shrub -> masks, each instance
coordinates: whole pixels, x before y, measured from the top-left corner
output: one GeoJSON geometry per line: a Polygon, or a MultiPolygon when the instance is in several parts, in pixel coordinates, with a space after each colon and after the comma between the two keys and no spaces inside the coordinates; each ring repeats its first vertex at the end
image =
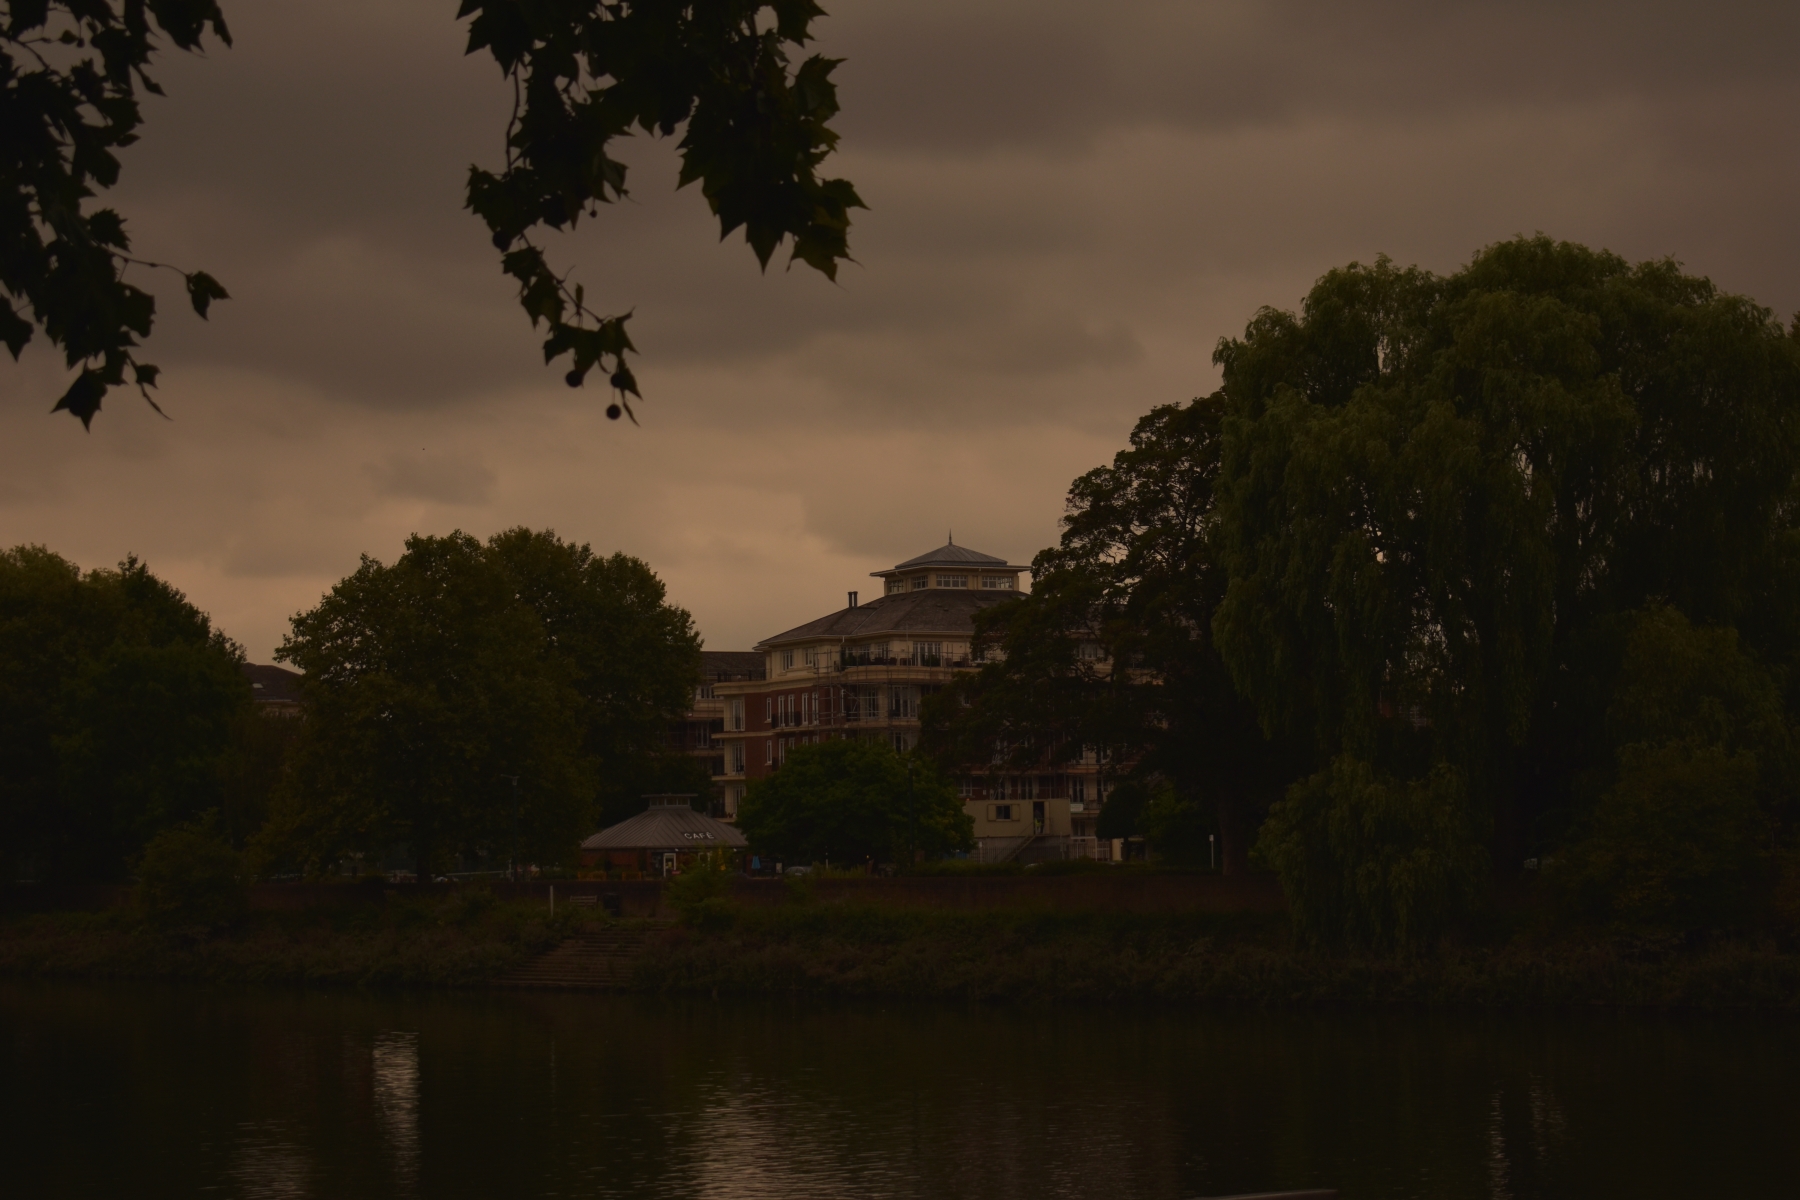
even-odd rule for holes
{"type": "Polygon", "coordinates": [[[1442,763],[1423,780],[1401,781],[1377,774],[1367,762],[1342,754],[1326,770],[1295,784],[1272,809],[1257,844],[1257,856],[1280,875],[1296,934],[1307,944],[1374,950],[1406,950],[1426,944],[1474,906],[1487,863],[1461,773],[1442,763]]]}
{"type": "Polygon", "coordinates": [[[148,917],[161,925],[228,925],[242,914],[248,900],[243,858],[222,840],[203,827],[185,826],[162,831],[149,841],[141,859],[136,899],[148,917]]]}
{"type": "Polygon", "coordinates": [[[973,823],[952,789],[923,758],[904,758],[883,742],[836,739],[792,748],[783,765],[770,776],[753,782],[739,812],[739,826],[759,853],[793,863],[910,863],[919,855],[929,859],[973,847],[973,823]]]}
{"type": "Polygon", "coordinates": [[[683,923],[698,928],[720,927],[731,923],[734,914],[729,897],[731,876],[729,856],[723,853],[701,854],[689,868],[666,885],[664,897],[683,923]]]}
{"type": "Polygon", "coordinates": [[[1190,866],[1205,866],[1210,864],[1208,835],[1214,832],[1213,814],[1193,799],[1180,796],[1173,786],[1165,784],[1154,792],[1142,810],[1140,822],[1151,849],[1159,859],[1171,865],[1190,866]]]}
{"type": "Polygon", "coordinates": [[[1546,874],[1564,917],[1683,931],[1741,923],[1752,916],[1767,895],[1772,876],[1767,824],[1755,801],[1759,775],[1755,756],[1747,752],[1732,754],[1716,744],[1688,741],[1661,746],[1628,746],[1622,753],[1618,783],[1599,800],[1584,837],[1546,874]]]}

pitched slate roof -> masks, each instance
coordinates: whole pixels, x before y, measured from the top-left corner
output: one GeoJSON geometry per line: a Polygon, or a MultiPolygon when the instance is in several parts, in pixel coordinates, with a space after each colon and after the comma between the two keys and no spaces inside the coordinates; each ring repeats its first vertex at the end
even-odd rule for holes
{"type": "Polygon", "coordinates": [[[303,676],[299,673],[279,666],[245,663],[240,668],[251,684],[255,700],[261,704],[296,704],[300,703],[299,682],[303,676]]]}
{"type": "Polygon", "coordinates": [[[705,681],[716,682],[738,679],[760,679],[764,677],[766,662],[763,654],[752,651],[711,651],[703,650],[701,654],[702,660],[702,677],[705,681]]]}
{"type": "Polygon", "coordinates": [[[698,813],[685,804],[659,804],[653,805],[644,812],[609,827],[583,840],[582,850],[691,850],[747,847],[747,841],[736,827],[698,813]]]}
{"type": "Polygon", "coordinates": [[[858,638],[890,633],[916,633],[973,634],[973,615],[982,608],[1017,598],[1018,592],[935,588],[884,596],[853,608],[847,608],[765,639],[758,647],[769,647],[783,642],[829,638],[858,638]]]}

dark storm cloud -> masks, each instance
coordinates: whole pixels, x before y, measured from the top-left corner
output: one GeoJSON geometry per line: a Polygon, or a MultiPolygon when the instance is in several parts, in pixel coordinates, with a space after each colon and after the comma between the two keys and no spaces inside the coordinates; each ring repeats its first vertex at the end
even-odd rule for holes
{"type": "MultiPolygon", "coordinates": [[[[1723,190],[1761,222],[1793,197],[1792,156],[1775,155],[1795,93],[1795,12],[1780,5],[1250,4],[897,3],[843,3],[821,24],[823,52],[839,55],[847,152],[838,160],[875,208],[859,219],[853,245],[860,261],[835,288],[806,270],[760,273],[738,240],[720,248],[697,193],[673,194],[670,145],[645,141],[629,147],[635,196],[553,247],[606,304],[632,310],[647,366],[747,363],[823,349],[821,368],[874,406],[932,376],[1029,377],[1118,368],[1140,352],[1146,297],[1164,303],[1165,280],[1266,266],[1271,251],[1311,254],[1316,275],[1342,245],[1358,255],[1422,248],[1446,224],[1462,239],[1430,265],[1446,270],[1475,248],[1457,217],[1483,207],[1474,194],[1556,193],[1571,169],[1567,147],[1492,143],[1494,121],[1540,130],[1623,106],[1601,152],[1658,158],[1657,195],[1606,196],[1601,163],[1572,166],[1592,202],[1658,211],[1715,207],[1723,190]],[[1304,129],[1323,120],[1336,144],[1305,149],[1304,129]],[[1119,148],[1134,133],[1161,135],[1133,157],[1119,148]],[[832,370],[830,345],[847,343],[851,370],[832,370]],[[1166,203],[1171,183],[1188,190],[1186,211],[1166,203]]],[[[436,4],[238,3],[230,7],[238,47],[163,67],[173,100],[154,106],[150,140],[133,158],[125,198],[142,242],[225,277],[235,296],[208,327],[175,317],[158,334],[162,357],[276,372],[375,407],[432,408],[546,378],[533,337],[460,193],[468,164],[495,161],[508,95],[489,59],[462,56],[463,29],[436,4]]],[[[1689,249],[1749,258],[1728,233],[1692,230],[1683,245],[1656,246],[1659,221],[1637,212],[1617,225],[1661,254],[1689,249]]],[[[1516,224],[1484,224],[1479,240],[1530,231],[1569,208],[1540,202],[1516,224]]],[[[1772,272],[1750,267],[1741,286],[1770,285],[1772,272]]]]}
{"type": "Polygon", "coordinates": [[[1266,303],[1291,308],[1324,270],[1379,254],[1449,272],[1485,243],[1538,230],[1642,258],[1670,256],[1787,314],[1800,306],[1800,8],[1790,4],[1282,3],[840,0],[819,25],[821,53],[840,56],[843,150],[830,164],[868,199],[837,285],[806,269],[761,271],[738,237],[723,245],[697,191],[676,192],[672,145],[641,139],[626,148],[634,196],[550,247],[605,307],[635,310],[643,427],[606,422],[603,391],[562,387],[461,195],[470,163],[497,164],[510,95],[489,59],[462,55],[465,33],[443,0],[224,0],[238,45],[167,60],[116,200],[143,255],[212,269],[233,294],[204,324],[182,310],[168,284],[149,357],[163,366],[164,423],[128,397],[114,398],[91,434],[45,413],[65,374],[39,347],[0,382],[0,545],[43,540],[92,567],[142,552],[263,656],[297,612],[368,552],[391,560],[408,533],[532,525],[647,557],[722,649],[813,617],[878,568],[938,544],[947,525],[972,546],[1020,560],[1053,538],[1068,479],[1111,456],[1140,412],[1214,387],[1211,348],[1266,303]]]}
{"type": "Polygon", "coordinates": [[[1197,3],[1187,0],[1108,5],[1010,0],[982,5],[869,3],[842,6],[829,48],[850,58],[839,74],[852,89],[884,100],[848,110],[845,126],[867,141],[941,150],[1066,144],[1126,125],[1160,121],[1207,131],[1277,123],[1320,111],[1372,118],[1500,105],[1582,102],[1621,94],[1664,98],[1792,77],[1800,10],[1777,3],[1466,3],[1420,0],[1398,3],[1197,3]]]}

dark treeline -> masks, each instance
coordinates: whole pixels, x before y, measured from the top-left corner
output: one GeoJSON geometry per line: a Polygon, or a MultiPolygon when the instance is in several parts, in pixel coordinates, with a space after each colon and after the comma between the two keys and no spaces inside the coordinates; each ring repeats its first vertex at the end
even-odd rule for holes
{"type": "Polygon", "coordinates": [[[980,639],[1004,654],[929,707],[928,742],[949,761],[1001,739],[1019,765],[1067,760],[1086,745],[1106,748],[1115,774],[1101,834],[1143,833],[1176,859],[1220,836],[1227,871],[1259,862],[1279,872],[1304,938],[1377,947],[1418,944],[1482,902],[1491,881],[1538,865],[1568,916],[1684,930],[1754,924],[1778,904],[1795,830],[1792,732],[1800,652],[1800,329],[1665,262],[1639,263],[1540,237],[1493,245],[1450,278],[1380,262],[1324,275],[1296,314],[1265,309],[1214,354],[1224,379],[1217,393],[1145,415],[1124,452],[1071,487],[1061,543],[1037,556],[1031,596],[984,615],[980,639]]]}
{"type": "Polygon", "coordinates": [[[303,717],[259,712],[242,669],[243,653],[182,596],[136,561],[87,573],[45,549],[25,546],[0,554],[0,858],[10,880],[175,880],[194,874],[316,875],[402,866],[424,877],[459,865],[570,864],[581,836],[639,809],[646,791],[680,791],[706,798],[712,784],[704,768],[669,745],[668,723],[687,711],[699,673],[699,640],[688,613],[667,603],[663,585],[643,562],[621,554],[604,557],[545,532],[515,529],[481,542],[465,534],[413,538],[392,565],[367,559],[310,611],[299,615],[277,656],[302,670],[303,717]]]}
{"type": "Polygon", "coordinates": [[[156,832],[209,815],[243,826],[253,821],[259,799],[257,770],[272,739],[257,729],[249,685],[241,671],[242,651],[179,593],[134,560],[88,573],[43,548],[26,546],[0,552],[0,864],[12,878],[117,879],[156,832]]]}

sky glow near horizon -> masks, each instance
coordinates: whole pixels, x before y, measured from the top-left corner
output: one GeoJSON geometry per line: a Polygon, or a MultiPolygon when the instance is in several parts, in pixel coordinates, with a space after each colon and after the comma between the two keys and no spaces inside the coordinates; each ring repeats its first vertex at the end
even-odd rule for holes
{"type": "Polygon", "coordinates": [[[940,544],[950,527],[961,544],[1020,563],[1054,540],[1069,480],[1110,458],[1144,410],[1213,390],[1212,348],[1265,305],[1291,309],[1326,269],[1379,255],[1449,273],[1485,243],[1539,231],[1642,259],[1668,257],[1791,318],[1800,304],[1800,9],[1782,4],[1060,3],[840,0],[819,24],[819,51],[839,57],[842,151],[827,165],[865,197],[838,285],[805,268],[761,272],[738,235],[721,244],[697,189],[675,192],[672,141],[629,145],[632,197],[551,246],[606,312],[633,308],[642,428],[604,420],[604,388],[568,389],[542,356],[478,221],[460,208],[468,165],[497,165],[509,95],[490,59],[462,56],[465,31],[448,3],[224,0],[236,48],[163,59],[145,131],[112,195],[142,256],[211,270],[233,293],[203,324],[159,278],[160,321],[145,358],[162,366],[164,419],[118,392],[88,432],[50,409],[68,374],[40,342],[0,374],[0,545],[39,542],[90,568],[137,553],[261,660],[361,554],[392,562],[408,534],[538,527],[649,561],[714,649],[738,649],[879,590],[868,574],[940,544]]]}

